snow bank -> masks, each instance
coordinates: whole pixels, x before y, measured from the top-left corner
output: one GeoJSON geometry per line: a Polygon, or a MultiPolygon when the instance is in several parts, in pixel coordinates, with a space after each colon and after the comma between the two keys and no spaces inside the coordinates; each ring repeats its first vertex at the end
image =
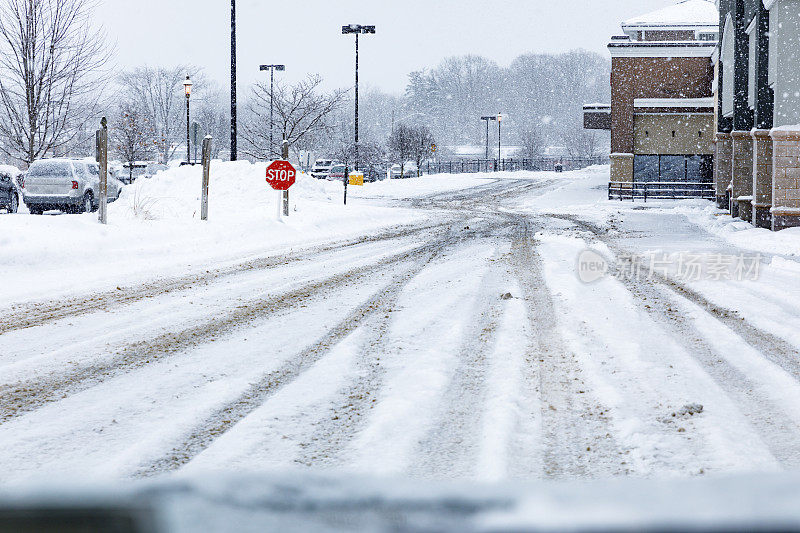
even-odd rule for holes
{"type": "MultiPolygon", "coordinates": [[[[137,218],[144,220],[190,220],[199,218],[202,171],[201,166],[184,166],[160,172],[150,179],[142,178],[124,189],[121,199],[109,207],[110,217],[137,218]]],[[[210,218],[231,221],[240,221],[244,219],[263,219],[265,214],[274,218],[279,194],[266,184],[266,163],[251,163],[247,161],[226,162],[212,161],[209,189],[210,203],[210,218]]],[[[341,196],[341,184],[317,180],[301,172],[291,190],[290,199],[294,200],[294,209],[299,210],[306,201],[329,202],[341,196]]]]}
{"type": "Polygon", "coordinates": [[[342,206],[343,186],[339,183],[320,181],[301,173],[290,192],[290,217],[276,218],[279,194],[266,184],[266,163],[214,161],[212,165],[209,189],[209,221],[200,221],[201,166],[170,168],[149,179],[143,178],[124,188],[120,199],[109,205],[108,226],[99,225],[96,214],[31,216],[22,214],[0,217],[0,279],[6,280],[5,300],[50,297],[112,288],[162,276],[181,275],[258,255],[270,254],[298,246],[308,246],[338,238],[352,238],[391,226],[422,220],[427,214],[406,209],[377,207],[357,199],[342,206]]]}

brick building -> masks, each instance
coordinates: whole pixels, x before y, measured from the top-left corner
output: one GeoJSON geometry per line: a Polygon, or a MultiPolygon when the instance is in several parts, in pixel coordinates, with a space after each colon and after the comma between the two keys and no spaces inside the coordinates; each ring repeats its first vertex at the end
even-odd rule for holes
{"type": "Polygon", "coordinates": [[[668,7],[621,23],[624,35],[613,37],[608,47],[612,56],[611,107],[594,104],[584,107],[584,121],[586,129],[611,129],[611,181],[622,182],[640,181],[645,182],[711,182],[713,178],[714,137],[713,62],[719,32],[717,7],[707,0],[686,0],[668,7]]]}
{"type": "Polygon", "coordinates": [[[792,226],[800,226],[800,0],[718,0],[719,24],[722,40],[716,56],[718,117],[716,140],[715,188],[719,207],[730,209],[731,214],[761,227],[777,230],[792,226]]]}

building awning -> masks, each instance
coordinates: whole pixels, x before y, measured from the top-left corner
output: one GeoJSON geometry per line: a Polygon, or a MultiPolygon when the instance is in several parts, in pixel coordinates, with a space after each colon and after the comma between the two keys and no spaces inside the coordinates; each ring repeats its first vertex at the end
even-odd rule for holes
{"type": "Polygon", "coordinates": [[[704,98],[639,98],[634,100],[634,107],[637,108],[714,108],[714,97],[706,97],[704,98]]]}

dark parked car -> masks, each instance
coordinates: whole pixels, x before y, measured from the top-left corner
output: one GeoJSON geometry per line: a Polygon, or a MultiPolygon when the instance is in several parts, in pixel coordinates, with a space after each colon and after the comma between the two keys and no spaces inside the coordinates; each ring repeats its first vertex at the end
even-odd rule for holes
{"type": "Polygon", "coordinates": [[[374,182],[386,179],[387,175],[387,169],[385,166],[377,165],[369,165],[364,171],[364,176],[365,182],[374,182]]]}
{"type": "Polygon", "coordinates": [[[20,194],[16,184],[16,179],[20,172],[12,167],[0,167],[0,209],[4,209],[9,213],[17,213],[20,200],[20,194]]]}

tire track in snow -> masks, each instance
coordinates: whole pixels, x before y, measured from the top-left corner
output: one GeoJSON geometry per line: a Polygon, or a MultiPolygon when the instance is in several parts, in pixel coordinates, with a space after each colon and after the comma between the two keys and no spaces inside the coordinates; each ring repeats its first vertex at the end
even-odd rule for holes
{"type": "Polygon", "coordinates": [[[226,277],[250,271],[283,267],[301,261],[308,260],[322,253],[377,242],[408,237],[436,230],[447,222],[416,226],[412,225],[389,231],[344,241],[340,241],[295,252],[252,259],[242,263],[184,276],[160,279],[132,287],[121,287],[80,297],[72,297],[13,305],[9,308],[0,310],[5,319],[0,324],[0,335],[6,332],[33,327],[69,317],[78,316],[98,311],[105,310],[208,284],[226,277]]]}
{"type": "MultiPolygon", "coordinates": [[[[745,342],[763,354],[765,358],[778,365],[800,380],[800,359],[797,358],[798,348],[784,339],[760,328],[747,321],[738,311],[715,304],[698,292],[681,283],[658,272],[654,272],[651,281],[657,282],[677,295],[699,306],[707,313],[740,335],[745,342]]],[[[600,228],[595,225],[573,217],[561,215],[557,217],[572,222],[606,245],[618,257],[628,255],[628,252],[621,247],[600,228]]]]}
{"type": "Polygon", "coordinates": [[[445,392],[433,428],[419,444],[415,454],[416,458],[410,472],[414,476],[429,477],[475,478],[480,451],[482,428],[482,418],[486,397],[486,375],[492,351],[497,342],[496,335],[502,310],[502,301],[499,296],[509,290],[508,284],[501,272],[505,269],[504,254],[500,255],[499,243],[494,243],[497,248],[479,284],[481,290],[476,294],[471,313],[472,319],[462,335],[461,346],[457,353],[458,363],[445,392]]]}
{"type": "Polygon", "coordinates": [[[0,388],[0,424],[39,407],[94,385],[116,375],[165,358],[195,346],[213,341],[227,332],[268,316],[298,306],[334,288],[353,283],[358,283],[358,279],[391,265],[429,252],[451,236],[435,239],[408,251],[382,259],[371,265],[304,285],[288,292],[251,301],[202,323],[178,331],[161,334],[151,339],[130,344],[116,351],[112,356],[105,360],[74,368],[60,374],[37,380],[6,385],[0,388]]]}
{"type": "MultiPolygon", "coordinates": [[[[649,280],[636,280],[622,275],[621,281],[632,294],[638,306],[671,333],[673,338],[689,352],[708,375],[734,400],[739,410],[756,430],[777,461],[784,467],[797,468],[800,464],[800,369],[796,348],[789,343],[748,323],[738,312],[716,305],[695,291],[678,282],[656,272],[649,280]],[[753,374],[763,369],[765,363],[772,366],[758,376],[753,374]],[[782,394],[773,393],[779,382],[782,394]],[[714,323],[704,323],[710,317],[714,323]],[[727,348],[719,349],[721,343],[727,348]]],[[[605,244],[618,256],[625,255],[625,251],[593,224],[570,218],[577,225],[605,244]]]]}
{"type": "MultiPolygon", "coordinates": [[[[528,314],[531,318],[534,343],[528,354],[529,375],[538,377],[538,383],[527,382],[530,388],[538,385],[538,389],[531,388],[527,393],[533,405],[539,404],[541,411],[531,416],[540,420],[542,435],[540,463],[543,477],[560,479],[604,477],[629,473],[624,458],[628,452],[613,436],[614,432],[609,421],[608,407],[601,404],[591,392],[581,369],[581,363],[565,344],[558,329],[555,306],[544,276],[542,260],[536,250],[536,243],[529,219],[517,215],[518,231],[514,248],[517,275],[528,305],[528,314]]],[[[514,475],[525,476],[525,471],[518,468],[514,475]]]]}
{"type": "MultiPolygon", "coordinates": [[[[268,374],[237,399],[219,410],[196,428],[185,440],[162,457],[144,465],[134,474],[138,477],[144,477],[178,469],[207,448],[213,441],[262,405],[279,390],[288,385],[326,355],[343,339],[358,329],[360,325],[374,316],[384,316],[405,286],[442,250],[466,238],[464,234],[448,234],[419,248],[414,255],[408,255],[410,265],[368,301],[344,318],[322,338],[274,371],[268,374]]],[[[474,236],[489,230],[469,230],[468,235],[474,236]]]]}

